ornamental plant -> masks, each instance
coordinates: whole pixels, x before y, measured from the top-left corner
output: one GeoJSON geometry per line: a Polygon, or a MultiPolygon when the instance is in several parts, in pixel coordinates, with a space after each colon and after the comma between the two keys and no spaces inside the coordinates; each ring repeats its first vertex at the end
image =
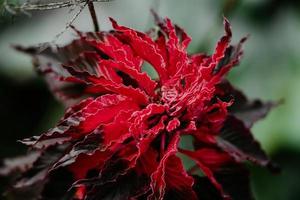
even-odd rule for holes
{"type": "Polygon", "coordinates": [[[208,200],[223,199],[246,200],[254,199],[249,186],[249,173],[245,165],[248,161],[275,171],[276,167],[269,159],[251,133],[250,129],[254,122],[264,117],[274,104],[257,100],[248,100],[242,92],[234,88],[225,77],[231,68],[238,64],[243,52],[241,47],[246,38],[242,39],[237,45],[230,45],[232,34],[229,22],[224,18],[225,35],[218,41],[212,56],[204,53],[188,54],[187,49],[191,39],[183,29],[173,24],[169,18],[163,19],[155,16],[157,28],[144,33],[120,25],[110,18],[114,30],[108,31],[82,33],[78,31],[78,39],[63,47],[29,48],[15,47],[19,50],[32,55],[36,69],[46,80],[54,95],[65,104],[67,108],[64,115],[55,127],[38,136],[22,140],[30,149],[28,155],[14,160],[6,160],[6,166],[0,170],[2,174],[19,172],[12,190],[15,195],[20,194],[22,200],[26,194],[26,199],[107,200],[145,199],[150,200],[208,200]],[[146,73],[152,70],[152,76],[146,73]]]}

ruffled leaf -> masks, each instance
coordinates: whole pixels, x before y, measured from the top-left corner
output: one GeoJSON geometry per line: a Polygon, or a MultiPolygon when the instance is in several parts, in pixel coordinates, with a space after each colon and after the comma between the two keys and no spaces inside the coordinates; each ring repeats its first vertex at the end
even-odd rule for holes
{"type": "Polygon", "coordinates": [[[192,188],[194,182],[192,178],[185,171],[182,163],[180,159],[175,155],[177,152],[177,147],[179,140],[179,134],[175,134],[169,144],[163,157],[161,160],[159,165],[156,171],[152,174],[151,179],[151,185],[153,192],[149,197],[148,200],[157,199],[186,199],[187,196],[190,199],[197,199],[196,195],[192,188]]]}

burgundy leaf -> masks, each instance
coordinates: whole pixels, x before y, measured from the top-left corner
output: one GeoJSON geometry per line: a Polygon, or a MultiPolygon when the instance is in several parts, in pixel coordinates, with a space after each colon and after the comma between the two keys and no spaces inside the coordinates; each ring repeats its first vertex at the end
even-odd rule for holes
{"type": "Polygon", "coordinates": [[[232,86],[228,81],[225,80],[217,86],[217,89],[219,93],[218,96],[223,99],[228,101],[228,100],[233,98],[234,99],[234,103],[232,105],[229,109],[230,113],[239,119],[242,120],[247,128],[251,128],[254,123],[259,120],[265,117],[272,108],[278,105],[278,103],[274,102],[264,102],[260,100],[256,99],[257,100],[248,100],[248,98],[240,91],[232,86]]]}
{"type": "Polygon", "coordinates": [[[217,143],[223,150],[227,152],[239,162],[244,162],[242,161],[248,160],[260,165],[267,167],[271,170],[277,170],[277,166],[269,159],[265,153],[261,148],[259,144],[254,138],[248,128],[244,126],[243,122],[235,118],[236,117],[229,116],[225,122],[222,130],[220,135],[217,139],[217,143]]]}
{"type": "MultiPolygon", "coordinates": [[[[250,186],[250,182],[249,173],[247,169],[240,165],[233,163],[222,167],[222,168],[214,172],[214,176],[216,179],[222,186],[225,192],[230,195],[233,200],[253,200],[254,198],[251,191],[250,186]]],[[[207,177],[194,176],[195,180],[194,188],[198,195],[199,199],[208,200],[214,199],[215,200],[222,200],[223,198],[219,192],[210,181],[207,177]]]]}

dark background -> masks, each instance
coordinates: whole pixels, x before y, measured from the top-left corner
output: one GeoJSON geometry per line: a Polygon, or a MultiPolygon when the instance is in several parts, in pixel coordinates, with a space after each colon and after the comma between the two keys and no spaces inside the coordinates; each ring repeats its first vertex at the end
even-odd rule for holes
{"type": "MultiPolygon", "coordinates": [[[[239,67],[234,69],[229,77],[237,87],[242,89],[252,98],[258,97],[264,100],[275,100],[284,99],[284,104],[272,111],[268,117],[254,126],[253,131],[264,148],[274,160],[282,166],[282,173],[278,175],[272,175],[267,170],[256,167],[250,166],[252,173],[252,185],[258,200],[300,200],[300,106],[300,0],[294,0],[184,0],[163,0],[159,1],[139,0],[115,0],[108,3],[97,3],[97,10],[102,28],[107,31],[110,27],[106,16],[111,16],[117,19],[119,23],[142,30],[146,30],[153,25],[149,9],[154,8],[163,16],[168,16],[176,23],[182,26],[193,38],[189,52],[207,51],[211,53],[217,40],[223,32],[222,28],[222,15],[226,16],[230,21],[233,27],[234,41],[249,33],[251,37],[245,46],[245,55],[239,67]]],[[[20,155],[26,151],[25,147],[15,141],[26,137],[39,134],[55,124],[63,112],[63,107],[52,97],[43,81],[34,72],[31,66],[29,58],[16,52],[10,48],[10,44],[22,44],[27,45],[50,41],[61,31],[76,12],[68,13],[69,9],[63,9],[51,11],[33,12],[31,17],[24,14],[12,15],[2,10],[0,17],[0,140],[0,159],[20,155]]],[[[80,30],[92,30],[92,24],[87,12],[83,11],[75,22],[75,26],[80,30]]],[[[67,43],[75,35],[69,30],[54,42],[58,44],[67,43]]],[[[5,184],[1,179],[0,186],[0,192],[2,192],[5,184]]]]}

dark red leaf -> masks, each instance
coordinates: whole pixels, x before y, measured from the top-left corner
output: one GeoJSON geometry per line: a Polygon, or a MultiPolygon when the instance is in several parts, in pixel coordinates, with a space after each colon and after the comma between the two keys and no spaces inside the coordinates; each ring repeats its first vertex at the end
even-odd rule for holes
{"type": "Polygon", "coordinates": [[[276,164],[273,164],[266,154],[261,148],[259,143],[255,140],[248,128],[244,126],[243,122],[234,117],[229,116],[225,122],[222,130],[220,135],[217,139],[217,143],[223,150],[227,152],[239,162],[248,160],[260,165],[270,168],[272,170],[277,170],[276,164]]]}
{"type": "MultiPolygon", "coordinates": [[[[214,172],[214,176],[218,182],[222,185],[222,187],[226,193],[230,195],[231,199],[236,200],[254,200],[250,186],[249,171],[242,166],[238,164],[229,164],[214,172]]],[[[198,199],[209,200],[213,199],[216,200],[221,200],[223,199],[219,192],[209,180],[207,177],[203,177],[195,176],[195,180],[194,189],[197,193],[198,199]]]]}
{"type": "Polygon", "coordinates": [[[153,192],[149,198],[149,200],[156,199],[160,200],[166,198],[176,197],[178,199],[184,199],[188,197],[190,199],[197,199],[195,194],[192,188],[194,182],[192,178],[185,171],[182,163],[180,159],[176,156],[178,143],[179,143],[179,137],[178,133],[174,135],[168,146],[168,147],[156,171],[152,174],[151,179],[151,185],[153,192]]]}
{"type": "Polygon", "coordinates": [[[235,101],[234,102],[229,108],[230,113],[239,119],[242,120],[247,128],[251,128],[254,123],[259,120],[265,117],[271,109],[277,105],[278,105],[278,103],[272,102],[261,102],[263,101],[257,99],[255,100],[248,100],[248,99],[243,93],[232,86],[228,81],[225,80],[217,86],[217,89],[220,97],[225,100],[233,99],[235,101]]]}

